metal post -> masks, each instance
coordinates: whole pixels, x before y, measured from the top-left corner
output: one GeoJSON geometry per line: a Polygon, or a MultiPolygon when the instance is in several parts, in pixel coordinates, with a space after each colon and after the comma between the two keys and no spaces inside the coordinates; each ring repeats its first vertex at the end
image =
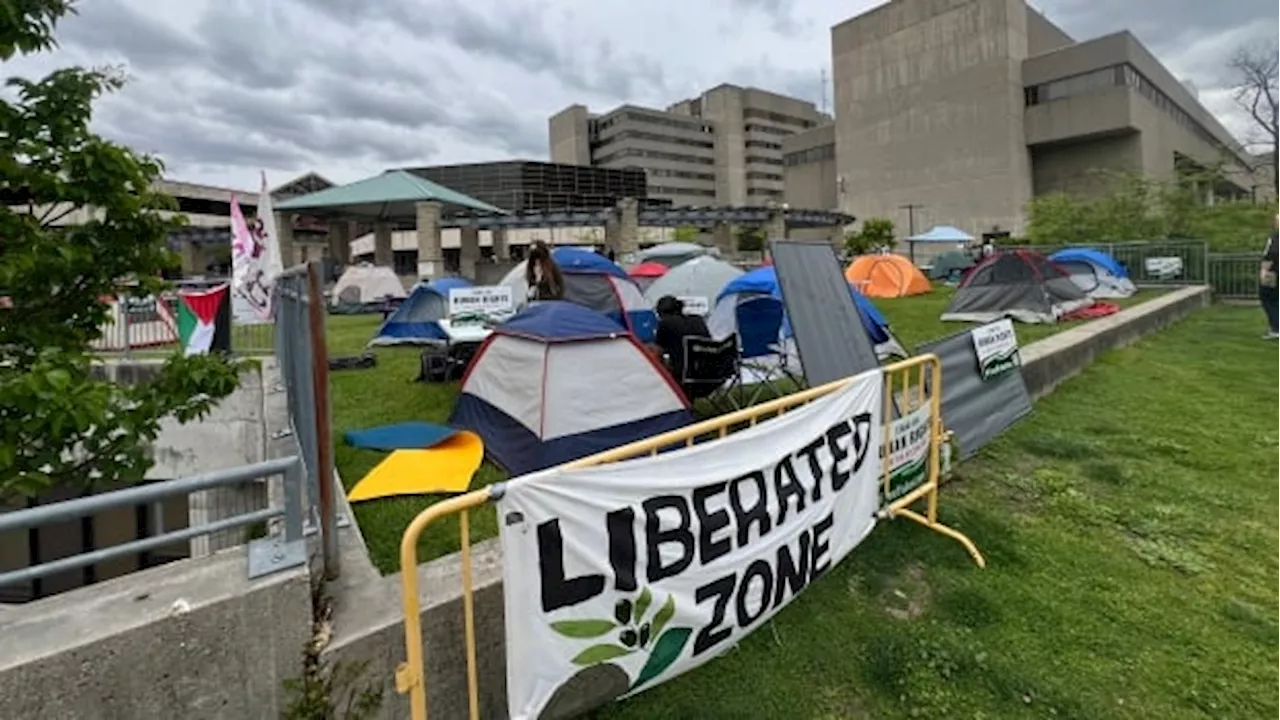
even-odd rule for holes
{"type": "Polygon", "coordinates": [[[121,321],[119,326],[123,328],[124,349],[123,351],[125,359],[131,359],[132,342],[130,330],[129,316],[130,298],[128,294],[117,293],[117,311],[121,321]]]}
{"type": "Polygon", "coordinates": [[[330,422],[328,360],[325,342],[325,320],[321,282],[316,262],[311,262],[307,269],[309,292],[308,311],[310,331],[312,374],[315,406],[316,472],[319,488],[321,537],[323,552],[324,575],[327,580],[336,579],[340,574],[333,472],[332,442],[330,422]]]}

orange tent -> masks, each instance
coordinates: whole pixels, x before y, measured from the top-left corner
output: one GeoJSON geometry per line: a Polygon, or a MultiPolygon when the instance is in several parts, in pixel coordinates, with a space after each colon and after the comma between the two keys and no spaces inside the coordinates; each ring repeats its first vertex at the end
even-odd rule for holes
{"type": "Polygon", "coordinates": [[[845,275],[850,284],[865,296],[880,298],[894,298],[922,294],[930,291],[931,285],[923,273],[908,259],[900,255],[885,253],[858,256],[846,269],[845,275]]]}

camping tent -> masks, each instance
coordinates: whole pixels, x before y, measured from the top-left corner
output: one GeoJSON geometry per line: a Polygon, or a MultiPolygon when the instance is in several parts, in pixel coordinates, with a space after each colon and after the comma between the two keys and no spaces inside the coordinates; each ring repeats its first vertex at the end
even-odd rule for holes
{"type": "MultiPolygon", "coordinates": [[[[791,332],[775,267],[771,266],[757,268],[734,279],[725,285],[715,299],[715,304],[707,322],[712,335],[718,339],[738,332],[743,359],[748,359],[776,354],[780,349],[789,353],[791,332]]],[[[906,354],[902,347],[891,334],[887,320],[869,300],[850,286],[850,291],[866,331],[879,357],[906,354]]]]}
{"type": "Polygon", "coordinates": [[[672,269],[665,275],[651,284],[645,292],[645,297],[655,304],[661,297],[670,295],[679,298],[705,298],[707,307],[712,303],[727,283],[744,274],[741,270],[717,258],[709,256],[695,258],[672,269]]]}
{"type": "Polygon", "coordinates": [[[928,274],[929,278],[935,280],[941,280],[951,283],[958,282],[964,273],[975,264],[974,258],[970,253],[958,250],[944,252],[934,256],[928,274]]]}
{"type": "Polygon", "coordinates": [[[364,263],[347,267],[331,292],[331,311],[340,314],[368,312],[378,309],[377,304],[390,300],[404,299],[407,294],[401,281],[391,268],[364,263]]]}
{"type": "Polygon", "coordinates": [[[550,301],[535,303],[496,329],[477,352],[462,382],[461,391],[449,424],[479,434],[491,459],[513,476],[540,470],[681,427],[693,421],[685,396],[661,364],[614,320],[572,302],[550,301]]]}
{"type": "Polygon", "coordinates": [[[1064,314],[1092,305],[1093,301],[1073,282],[1064,270],[1039,253],[1019,250],[995,254],[985,259],[969,271],[959,285],[950,305],[941,316],[942,321],[988,322],[1005,316],[1027,323],[1053,323],[1064,314]]]}
{"type": "Polygon", "coordinates": [[[975,238],[967,233],[952,226],[944,225],[936,225],[927,231],[907,238],[908,242],[927,243],[962,244],[973,242],[975,238]]]}
{"type": "Polygon", "coordinates": [[[902,297],[927,293],[931,288],[929,281],[911,261],[901,255],[883,253],[858,256],[846,269],[845,276],[849,283],[858,289],[863,296],[885,298],[902,297]]]}
{"type": "Polygon", "coordinates": [[[1096,299],[1129,297],[1136,292],[1136,287],[1128,276],[1127,270],[1111,256],[1101,251],[1083,248],[1068,248],[1055,253],[1049,258],[1067,272],[1075,283],[1091,297],[1096,299]]]}
{"type": "Polygon", "coordinates": [[[696,257],[707,255],[718,256],[718,251],[714,248],[687,242],[669,242],[656,245],[639,251],[636,256],[638,262],[656,262],[674,268],[696,257]]]}
{"type": "Polygon", "coordinates": [[[448,337],[437,322],[448,317],[449,303],[449,293],[452,289],[469,287],[473,284],[464,278],[448,277],[426,282],[419,282],[394,312],[387,317],[368,344],[370,345],[421,344],[443,343],[448,337]]]}
{"type": "MultiPolygon", "coordinates": [[[[568,247],[555,247],[551,255],[565,276],[565,299],[605,314],[622,324],[643,342],[651,342],[656,331],[657,317],[652,307],[636,284],[620,267],[603,255],[591,251],[568,247]]],[[[528,288],[525,278],[526,262],[521,262],[504,277],[501,284],[512,287],[517,306],[527,304],[528,288]]]]}
{"type": "Polygon", "coordinates": [[[633,267],[627,271],[628,275],[637,285],[643,292],[658,279],[667,273],[669,269],[668,266],[658,262],[651,261],[647,261],[633,267]]]}

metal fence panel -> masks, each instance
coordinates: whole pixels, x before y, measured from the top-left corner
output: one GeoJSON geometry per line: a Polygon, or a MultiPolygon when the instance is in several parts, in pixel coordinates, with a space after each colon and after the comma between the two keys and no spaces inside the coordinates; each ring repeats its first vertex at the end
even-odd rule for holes
{"type": "Polygon", "coordinates": [[[1093,243],[1068,245],[1026,245],[1008,246],[1008,249],[1024,249],[1048,255],[1068,247],[1093,249],[1109,254],[1126,267],[1132,280],[1138,285],[1174,285],[1205,284],[1209,282],[1208,263],[1208,243],[1201,240],[1163,240],[1093,243]]]}
{"type": "Polygon", "coordinates": [[[1216,297],[1228,299],[1256,299],[1258,291],[1258,277],[1260,262],[1260,255],[1253,253],[1212,253],[1208,255],[1209,282],[1216,297]]]}

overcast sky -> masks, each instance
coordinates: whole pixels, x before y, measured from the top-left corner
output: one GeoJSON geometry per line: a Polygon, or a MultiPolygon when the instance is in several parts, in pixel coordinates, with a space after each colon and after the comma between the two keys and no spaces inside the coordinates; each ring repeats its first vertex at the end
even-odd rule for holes
{"type": "MultiPolygon", "coordinates": [[[[661,107],[723,82],[755,86],[822,102],[824,69],[830,76],[830,26],[882,3],[874,0],[648,0],[642,3],[584,0],[80,0],[80,15],[61,25],[59,52],[5,62],[0,75],[38,75],[63,64],[123,64],[132,78],[125,90],[100,102],[95,122],[100,133],[163,157],[174,179],[256,190],[259,168],[274,186],[311,169],[338,182],[349,182],[393,166],[547,157],[547,116],[571,103],[603,111],[624,102],[661,107]]],[[[1129,27],[1178,77],[1192,80],[1206,106],[1240,137],[1250,127],[1231,102],[1225,63],[1240,45],[1276,40],[1277,0],[1036,0],[1032,4],[1079,40],[1129,27]]]]}

